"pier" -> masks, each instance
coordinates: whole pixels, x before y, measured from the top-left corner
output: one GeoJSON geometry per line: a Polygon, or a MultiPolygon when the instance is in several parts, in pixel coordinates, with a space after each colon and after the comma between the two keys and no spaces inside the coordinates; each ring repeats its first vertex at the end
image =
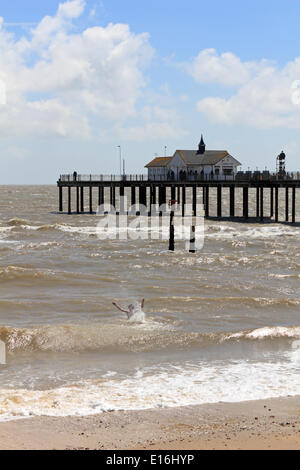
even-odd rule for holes
{"type": "Polygon", "coordinates": [[[110,175],[80,175],[76,173],[69,175],[61,175],[57,183],[59,194],[59,212],[71,214],[95,213],[99,206],[108,203],[122,213],[126,212],[126,208],[122,207],[122,197],[126,195],[129,206],[146,207],[149,216],[151,213],[151,205],[156,204],[161,206],[175,200],[180,205],[183,217],[188,195],[192,205],[194,215],[196,215],[199,203],[203,204],[205,216],[220,219],[226,218],[243,220],[256,219],[261,222],[265,221],[297,223],[297,210],[299,203],[300,173],[288,173],[284,175],[272,174],[268,172],[240,172],[234,177],[222,180],[208,179],[204,180],[188,178],[184,181],[164,180],[150,180],[144,175],[124,175],[120,176],[110,175]],[[284,207],[279,207],[279,192],[284,192],[284,207]],[[227,215],[224,212],[224,201],[227,197],[228,207],[227,215]],[[280,214],[285,213],[280,219],[280,214]],[[210,195],[214,191],[213,197],[210,195]]]}

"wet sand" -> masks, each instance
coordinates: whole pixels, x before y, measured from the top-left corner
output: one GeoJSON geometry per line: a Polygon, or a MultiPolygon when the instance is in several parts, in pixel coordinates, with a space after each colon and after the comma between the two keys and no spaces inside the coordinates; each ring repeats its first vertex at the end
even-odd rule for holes
{"type": "Polygon", "coordinates": [[[131,449],[172,450],[233,449],[300,449],[300,396],[238,403],[222,403],[207,405],[152,410],[107,412],[87,417],[37,417],[0,423],[0,449],[96,449],[100,450],[131,449]]]}

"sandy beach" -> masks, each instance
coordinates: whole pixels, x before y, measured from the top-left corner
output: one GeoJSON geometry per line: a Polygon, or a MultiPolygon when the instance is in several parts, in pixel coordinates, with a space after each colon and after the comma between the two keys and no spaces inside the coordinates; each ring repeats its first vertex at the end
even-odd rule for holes
{"type": "Polygon", "coordinates": [[[0,423],[0,449],[44,449],[113,450],[138,449],[165,450],[254,449],[300,449],[300,396],[275,399],[237,403],[223,403],[208,405],[138,411],[128,411],[108,412],[86,417],[67,417],[63,418],[37,417],[0,423]]]}

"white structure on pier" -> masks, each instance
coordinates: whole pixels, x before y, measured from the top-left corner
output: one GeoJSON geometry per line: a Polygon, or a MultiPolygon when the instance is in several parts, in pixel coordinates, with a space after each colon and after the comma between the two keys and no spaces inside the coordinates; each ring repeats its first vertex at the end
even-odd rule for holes
{"type": "Polygon", "coordinates": [[[202,136],[197,150],[176,150],[173,156],[169,157],[160,157],[153,160],[145,166],[148,170],[148,179],[153,181],[166,180],[182,181],[207,180],[228,180],[233,179],[241,163],[233,157],[225,150],[207,150],[202,136]]]}

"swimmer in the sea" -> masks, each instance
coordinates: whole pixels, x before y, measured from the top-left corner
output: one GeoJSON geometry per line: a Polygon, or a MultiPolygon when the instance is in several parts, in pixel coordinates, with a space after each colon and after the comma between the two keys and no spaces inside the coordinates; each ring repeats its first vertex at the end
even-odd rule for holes
{"type": "MultiPolygon", "coordinates": [[[[115,302],[112,303],[113,305],[121,311],[127,314],[127,316],[128,320],[132,319],[136,314],[140,314],[143,313],[142,310],[144,306],[144,298],[141,303],[140,308],[135,306],[132,304],[131,304],[125,309],[121,307],[115,302]]],[[[143,315],[143,320],[144,318],[144,313],[143,315]]]]}

